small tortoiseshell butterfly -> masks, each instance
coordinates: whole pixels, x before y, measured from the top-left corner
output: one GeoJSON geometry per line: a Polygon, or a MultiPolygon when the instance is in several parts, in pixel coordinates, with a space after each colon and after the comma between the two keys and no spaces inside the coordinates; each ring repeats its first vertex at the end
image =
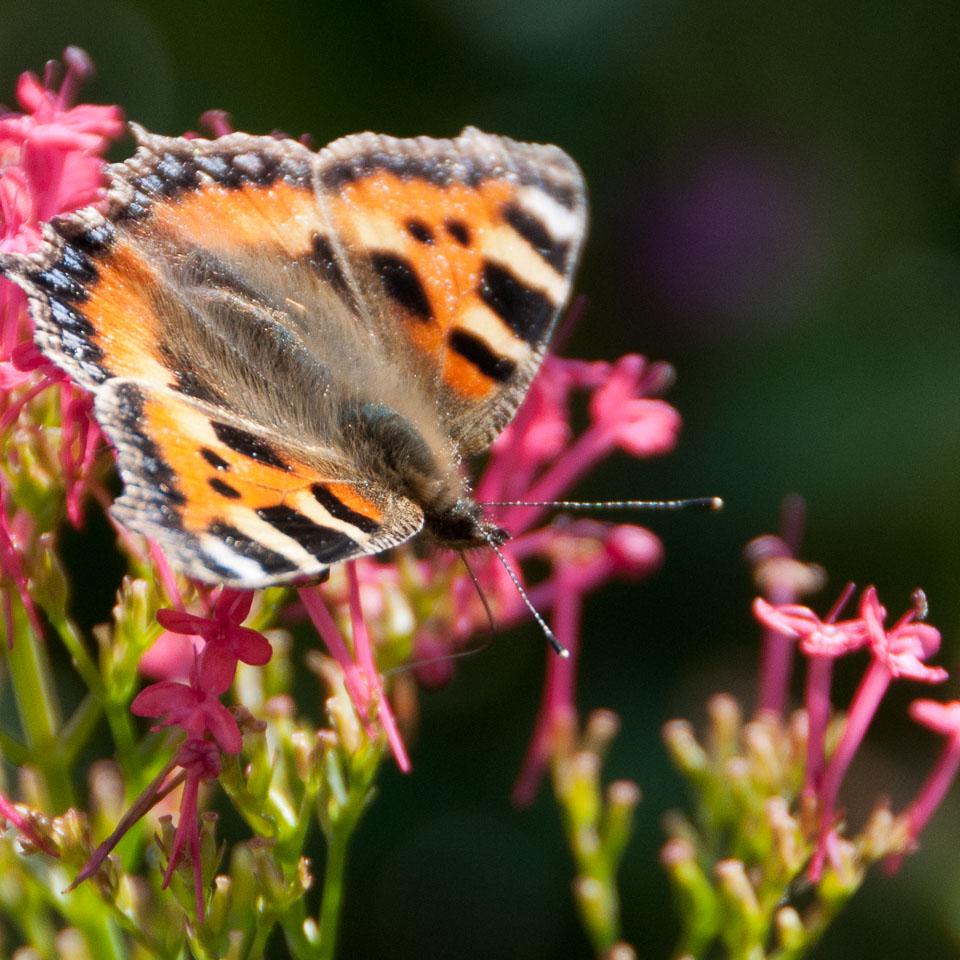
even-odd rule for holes
{"type": "Polygon", "coordinates": [[[523,144],[468,128],[455,140],[393,138],[367,133],[342,138],[315,153],[296,141],[232,134],[213,141],[155,136],[134,125],[139,148],[133,158],[109,167],[106,205],[84,209],[45,225],[43,249],[30,256],[4,255],[0,269],[27,292],[39,348],[95,397],[96,416],[117,451],[125,490],[112,509],[119,522],[157,541],[175,566],[198,580],[249,589],[318,576],[332,563],[383,551],[424,530],[442,545],[459,547],[502,542],[505,533],[483,519],[458,468],[462,459],[486,448],[515,413],[539,364],[557,317],[567,300],[586,225],[585,183],[575,163],[555,146],[523,144]]]}

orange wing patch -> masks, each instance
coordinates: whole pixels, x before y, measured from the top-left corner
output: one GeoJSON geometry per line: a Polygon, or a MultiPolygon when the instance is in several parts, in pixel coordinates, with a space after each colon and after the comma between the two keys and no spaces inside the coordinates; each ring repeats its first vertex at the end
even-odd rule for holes
{"type": "Polygon", "coordinates": [[[516,191],[511,183],[490,179],[477,186],[456,182],[441,186],[424,179],[404,178],[385,170],[378,170],[363,178],[344,184],[338,193],[326,198],[335,234],[341,239],[350,259],[362,268],[365,260],[379,277],[387,295],[402,311],[407,336],[416,350],[438,357],[441,379],[462,396],[480,400],[498,388],[507,371],[525,359],[531,350],[483,301],[480,294],[487,253],[503,230],[502,211],[516,191]],[[451,347],[451,332],[460,327],[482,341],[499,366],[479,365],[451,347]]]}
{"type": "Polygon", "coordinates": [[[191,246],[202,246],[213,253],[227,258],[240,247],[254,248],[269,239],[291,259],[298,259],[311,253],[314,236],[319,228],[315,198],[311,187],[278,179],[267,185],[246,182],[236,186],[226,186],[213,182],[206,182],[193,192],[183,194],[173,202],[160,202],[151,207],[152,225],[188,238],[191,246]]]}
{"type": "MultiPolygon", "coordinates": [[[[209,581],[264,585],[317,574],[329,564],[371,552],[370,545],[384,535],[404,539],[395,522],[385,532],[385,512],[374,491],[367,498],[357,486],[330,477],[254,429],[244,427],[167,390],[152,391],[139,382],[114,380],[97,397],[97,414],[119,452],[120,468],[127,486],[113,510],[122,523],[172,546],[191,575],[209,581]]],[[[419,518],[409,518],[413,524],[405,536],[411,535],[419,527],[419,518]]]]}
{"type": "Polygon", "coordinates": [[[102,351],[104,368],[113,376],[134,376],[157,385],[166,384],[170,378],[169,371],[157,354],[157,348],[162,342],[162,323],[156,312],[154,296],[160,287],[156,271],[132,242],[123,240],[113,247],[108,255],[97,264],[97,280],[89,289],[86,301],[77,307],[94,328],[90,340],[102,351]]]}

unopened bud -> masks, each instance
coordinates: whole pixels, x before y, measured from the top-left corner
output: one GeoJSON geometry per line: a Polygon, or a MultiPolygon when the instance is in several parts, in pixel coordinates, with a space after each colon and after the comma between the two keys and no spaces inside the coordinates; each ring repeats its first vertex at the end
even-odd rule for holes
{"type": "Polygon", "coordinates": [[[799,956],[799,950],[804,944],[806,935],[800,915],[795,908],[785,906],[777,910],[774,917],[774,922],[776,930],[778,945],[783,951],[788,953],[796,951],[799,956]]]}
{"type": "Polygon", "coordinates": [[[710,698],[707,704],[707,711],[709,719],[708,732],[708,744],[711,754],[719,758],[723,758],[735,752],[738,747],[741,723],[741,711],[737,699],[727,694],[716,694],[710,698]]]}
{"type": "Polygon", "coordinates": [[[604,758],[609,747],[619,732],[621,724],[618,716],[613,711],[602,709],[591,711],[587,719],[581,745],[581,748],[604,758]]]}
{"type": "Polygon", "coordinates": [[[698,779],[709,769],[709,758],[696,739],[692,726],[688,721],[679,719],[670,721],[664,725],[662,732],[663,739],[675,764],[684,773],[694,779],[698,779]]]}
{"type": "Polygon", "coordinates": [[[606,792],[606,806],[600,833],[600,843],[610,864],[618,864],[633,832],[634,814],[640,799],[640,789],[634,782],[619,779],[608,786],[606,792]]]}
{"type": "Polygon", "coordinates": [[[95,960],[86,939],[81,931],[73,927],[66,927],[58,932],[55,939],[56,953],[58,960],[95,960]]]}
{"type": "Polygon", "coordinates": [[[617,925],[618,905],[617,895],[612,888],[602,883],[598,879],[580,875],[573,881],[573,891],[586,927],[590,930],[594,938],[602,941],[611,937],[617,925]]]}
{"type": "Polygon", "coordinates": [[[219,875],[214,878],[212,895],[210,897],[205,918],[205,925],[212,935],[216,935],[225,931],[229,922],[232,903],[232,881],[230,877],[225,875],[219,875]]]}

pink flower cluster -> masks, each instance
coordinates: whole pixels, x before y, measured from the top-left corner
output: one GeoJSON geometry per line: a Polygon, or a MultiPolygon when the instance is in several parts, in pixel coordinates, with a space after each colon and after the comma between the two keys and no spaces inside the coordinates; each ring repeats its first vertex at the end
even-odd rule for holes
{"type": "MultiPolygon", "coordinates": [[[[805,704],[808,720],[808,740],[804,795],[815,803],[819,820],[818,844],[809,868],[810,879],[817,881],[833,847],[837,800],[843,780],[891,683],[901,678],[926,683],[941,683],[948,678],[947,670],[925,663],[940,650],[941,634],[935,627],[918,621],[918,609],[910,609],[890,627],[885,627],[886,613],[872,585],[861,593],[857,615],[845,620],[837,619],[855,590],[849,583],[830,612],[822,619],[808,607],[792,603],[771,604],[760,596],[753,603],[754,616],[768,629],[795,643],[807,659],[805,704]],[[862,649],[871,657],[848,709],[840,738],[828,760],[825,749],[825,737],[831,709],[830,692],[834,660],[862,649]]],[[[960,703],[943,704],[921,699],[910,707],[913,718],[950,737],[939,763],[903,817],[909,840],[915,839],[943,797],[960,764],[960,703]]],[[[922,594],[917,597],[918,607],[923,607],[922,594]]]]}
{"type": "MultiPolygon", "coordinates": [[[[675,446],[681,423],[676,410],[657,396],[672,382],[672,369],[664,364],[651,364],[639,355],[627,355],[612,364],[547,357],[516,416],[492,446],[487,464],[476,486],[476,501],[488,505],[487,515],[512,535],[501,549],[511,568],[523,580],[523,564],[532,559],[547,564],[548,574],[536,583],[525,585],[533,605],[547,617],[558,640],[571,653],[567,659],[548,655],[544,693],[536,727],[514,794],[516,803],[530,803],[551,755],[558,724],[573,711],[581,610],[585,595],[612,579],[646,577],[662,563],[663,549],[657,537],[642,527],[583,519],[544,523],[552,501],[564,494],[593,467],[618,450],[640,458],[666,453],[675,446]],[[578,396],[584,396],[588,425],[577,437],[571,425],[578,396]]],[[[421,682],[438,685],[451,679],[455,655],[479,632],[487,631],[491,612],[498,626],[507,626],[529,617],[529,610],[504,566],[492,550],[483,550],[470,560],[476,584],[451,555],[436,550],[426,559],[405,558],[404,585],[428,596],[450,595],[450,614],[431,616],[415,626],[411,656],[421,682]]],[[[361,591],[375,619],[383,610],[382,594],[398,588],[398,568],[370,558],[356,563],[357,588],[351,588],[351,614],[356,625],[361,591]]],[[[338,650],[329,628],[313,615],[314,622],[344,669],[350,691],[362,717],[371,696],[379,703],[382,722],[386,705],[374,668],[365,668],[359,656],[356,669],[338,650]]],[[[404,763],[388,722],[383,724],[399,762],[404,763]]]]}
{"type": "MultiPolygon", "coordinates": [[[[85,52],[71,46],[63,53],[67,69],[58,89],[54,89],[58,64],[50,62],[42,81],[30,72],[20,76],[15,94],[23,112],[0,112],[0,253],[29,254],[41,245],[40,222],[96,201],[102,189],[102,153],[124,130],[122,111],[113,106],[73,105],[79,85],[93,70],[85,52]]],[[[80,503],[100,434],[89,415],[90,401],[35,349],[22,290],[0,276],[0,437],[11,431],[27,404],[54,383],[60,386],[61,432],[60,463],[67,492],[68,517],[77,525],[81,519],[80,503]]],[[[32,629],[39,635],[43,632],[31,593],[25,559],[37,541],[35,517],[14,503],[8,475],[0,472],[0,599],[8,645],[13,643],[14,627],[11,589],[19,596],[32,629]]],[[[0,796],[0,813],[38,843],[27,823],[5,799],[0,796]]],[[[8,458],[15,463],[18,451],[12,446],[8,458]]]]}
{"type": "Polygon", "coordinates": [[[153,730],[176,725],[186,734],[170,762],[138,799],[111,837],[101,844],[75,880],[74,886],[94,873],[131,824],[183,782],[178,822],[162,885],[165,889],[186,848],[189,852],[193,871],[197,918],[203,919],[204,907],[197,800],[200,782],[220,777],[220,753],[237,754],[242,746],[242,734],[234,716],[218,699],[232,686],[239,662],[260,666],[269,661],[273,650],[261,633],[241,625],[250,613],[254,592],[221,589],[210,616],[204,617],[172,609],[158,610],[157,620],[170,634],[199,637],[200,649],[194,649],[187,683],[167,679],[147,686],[131,702],[132,713],[145,717],[166,717],[153,730]]]}
{"type": "MultiPolygon", "coordinates": [[[[0,113],[0,253],[30,254],[41,246],[40,222],[96,201],[102,194],[103,151],[124,132],[123,114],[117,106],[73,105],[80,83],[92,73],[92,63],[83,51],[72,46],[64,52],[66,71],[58,90],[54,85],[59,64],[49,63],[42,81],[30,72],[20,76],[15,94],[24,112],[0,113]]],[[[0,435],[12,429],[29,401],[55,383],[60,387],[61,438],[59,454],[65,487],[68,518],[77,526],[81,519],[81,503],[94,455],[102,445],[98,428],[90,416],[90,399],[35,349],[23,292],[11,282],[0,277],[0,435]]],[[[24,528],[32,529],[33,519],[12,507],[6,475],[0,477],[0,576],[17,590],[35,630],[38,626],[36,611],[28,592],[22,559],[28,539],[21,535],[24,528]]],[[[2,591],[8,642],[13,638],[9,590],[2,591]]]]}

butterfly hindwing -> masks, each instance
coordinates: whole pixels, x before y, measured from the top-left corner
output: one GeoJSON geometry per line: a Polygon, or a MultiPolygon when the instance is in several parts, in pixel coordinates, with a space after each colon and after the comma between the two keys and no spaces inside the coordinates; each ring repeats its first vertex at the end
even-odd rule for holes
{"type": "Polygon", "coordinates": [[[117,451],[125,491],[111,508],[119,521],[159,541],[176,565],[198,579],[241,587],[257,587],[316,575],[333,563],[385,550],[415,534],[424,520],[418,506],[374,483],[356,484],[352,465],[342,463],[335,452],[300,448],[222,410],[134,380],[115,378],[99,391],[96,402],[97,417],[117,451]]]}

